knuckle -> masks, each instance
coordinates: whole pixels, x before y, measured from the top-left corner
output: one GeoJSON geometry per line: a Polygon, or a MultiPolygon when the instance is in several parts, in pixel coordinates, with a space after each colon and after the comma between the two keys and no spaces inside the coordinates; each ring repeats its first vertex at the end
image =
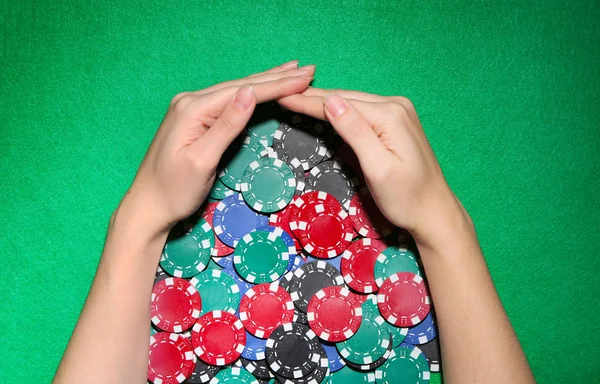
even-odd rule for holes
{"type": "Polygon", "coordinates": [[[404,105],[393,102],[389,102],[391,103],[387,103],[386,107],[394,117],[403,120],[407,117],[408,113],[407,109],[404,105]]]}
{"type": "Polygon", "coordinates": [[[192,93],[188,92],[183,92],[174,96],[171,102],[171,107],[176,110],[180,111],[186,109],[186,108],[190,103],[191,99],[193,98],[192,93]]]}

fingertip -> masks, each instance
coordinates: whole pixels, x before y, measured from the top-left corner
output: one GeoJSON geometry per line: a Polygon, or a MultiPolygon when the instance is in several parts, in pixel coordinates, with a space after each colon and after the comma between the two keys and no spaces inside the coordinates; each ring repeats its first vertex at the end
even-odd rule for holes
{"type": "Polygon", "coordinates": [[[246,111],[253,107],[256,101],[255,93],[253,87],[250,85],[243,86],[237,91],[233,101],[234,105],[239,109],[243,111],[246,111]]]}
{"type": "Polygon", "coordinates": [[[346,112],[348,108],[348,104],[346,100],[342,97],[336,94],[330,94],[325,97],[324,104],[326,110],[333,118],[337,118],[346,112]]]}
{"type": "Polygon", "coordinates": [[[293,60],[288,62],[287,62],[280,65],[279,67],[283,69],[293,69],[298,67],[299,61],[297,60],[293,60]]]}

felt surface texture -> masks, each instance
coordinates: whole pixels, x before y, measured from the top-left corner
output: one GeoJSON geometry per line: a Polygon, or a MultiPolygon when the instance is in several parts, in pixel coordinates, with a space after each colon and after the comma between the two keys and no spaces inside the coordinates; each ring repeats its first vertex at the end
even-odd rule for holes
{"type": "Polygon", "coordinates": [[[599,289],[600,221],[600,3],[596,1],[357,1],[122,1],[4,0],[0,6],[0,188],[2,230],[0,234],[0,329],[4,330],[0,348],[0,382],[50,382],[89,290],[101,251],[109,217],[128,187],[171,98],[178,92],[204,88],[218,82],[241,77],[293,59],[318,65],[315,87],[356,89],[386,95],[405,95],[413,101],[449,183],[475,221],[482,247],[501,298],[540,383],[599,382],[600,310],[595,295],[599,289]]]}

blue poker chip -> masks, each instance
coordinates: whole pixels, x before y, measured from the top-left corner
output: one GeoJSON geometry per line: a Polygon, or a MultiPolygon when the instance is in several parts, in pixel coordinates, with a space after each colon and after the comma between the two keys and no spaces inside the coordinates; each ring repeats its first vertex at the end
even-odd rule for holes
{"type": "Polygon", "coordinates": [[[335,258],[327,259],[322,259],[316,258],[311,255],[307,255],[307,262],[314,261],[323,261],[329,264],[334,266],[337,270],[339,273],[341,270],[341,263],[342,257],[340,256],[336,256],[335,258]]]}
{"type": "Polygon", "coordinates": [[[281,228],[276,226],[267,225],[256,229],[260,231],[265,231],[274,233],[283,240],[283,241],[288,248],[289,258],[288,266],[286,272],[291,270],[294,266],[296,262],[294,261],[298,258],[295,244],[292,236],[287,232],[281,228]]]}
{"type": "Polygon", "coordinates": [[[213,261],[215,261],[220,267],[225,268],[229,268],[233,269],[233,254],[231,254],[226,256],[220,257],[212,257],[213,261]]]}
{"type": "Polygon", "coordinates": [[[235,247],[240,239],[247,234],[258,228],[269,224],[268,217],[260,214],[252,210],[245,202],[241,194],[237,193],[221,200],[215,209],[213,219],[214,232],[222,242],[231,247],[235,247]]]}
{"type": "Polygon", "coordinates": [[[225,273],[232,277],[237,284],[240,290],[240,297],[244,297],[243,296],[250,288],[254,286],[254,284],[248,282],[241,278],[233,266],[229,267],[221,270],[221,272],[225,273]]]}
{"type": "Polygon", "coordinates": [[[334,344],[321,341],[321,344],[326,353],[327,357],[329,361],[330,372],[335,372],[342,369],[346,364],[342,357],[340,356],[338,351],[334,344]]]}
{"type": "Polygon", "coordinates": [[[415,326],[409,328],[406,336],[404,342],[409,344],[416,345],[420,345],[429,342],[434,339],[437,335],[437,330],[436,326],[434,322],[432,313],[430,312],[423,321],[415,326]]]}
{"type": "Polygon", "coordinates": [[[246,332],[246,343],[245,348],[241,354],[241,357],[251,360],[255,361],[260,360],[264,360],[266,357],[265,353],[266,351],[266,347],[267,339],[261,339],[254,336],[248,332],[246,332]]]}

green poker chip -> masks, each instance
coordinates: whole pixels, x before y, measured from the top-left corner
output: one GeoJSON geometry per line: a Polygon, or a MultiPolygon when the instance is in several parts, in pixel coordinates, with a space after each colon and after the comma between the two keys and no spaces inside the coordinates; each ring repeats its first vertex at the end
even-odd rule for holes
{"type": "Polygon", "coordinates": [[[286,272],[289,261],[288,247],[282,239],[276,233],[267,231],[257,230],[247,234],[239,241],[235,250],[233,259],[234,265],[240,276],[249,282],[258,284],[263,283],[272,282],[276,280],[286,272]]]}
{"type": "Polygon", "coordinates": [[[209,197],[218,201],[223,199],[226,197],[231,195],[235,193],[235,191],[226,186],[219,178],[216,178],[216,179],[210,191],[209,192],[209,197]]]}
{"type": "Polygon", "coordinates": [[[288,164],[276,158],[265,157],[252,162],[246,169],[242,177],[241,188],[242,195],[249,206],[258,211],[268,213],[276,212],[286,207],[292,199],[296,191],[296,178],[295,174],[288,164]]]}
{"type": "Polygon", "coordinates": [[[218,383],[227,384],[258,384],[257,379],[250,373],[244,369],[235,366],[233,367],[224,369],[219,372],[210,382],[210,384],[220,384],[218,383]]]}
{"type": "Polygon", "coordinates": [[[400,347],[392,350],[391,354],[387,361],[379,368],[375,372],[377,383],[388,384],[404,383],[425,384],[429,382],[430,378],[429,366],[427,360],[418,347],[400,347]]]}
{"type": "Polygon", "coordinates": [[[160,261],[160,266],[168,273],[176,277],[187,278],[194,276],[206,269],[211,257],[211,252],[214,247],[214,235],[211,226],[204,219],[200,219],[189,231],[172,236],[167,242],[163,250],[160,261]]]}
{"type": "Polygon", "coordinates": [[[261,153],[265,151],[265,147],[259,142],[251,142],[249,137],[247,137],[244,143],[228,162],[219,175],[219,177],[223,184],[233,190],[240,191],[241,187],[242,177],[249,164],[257,160],[261,157],[261,153]]]}
{"type": "MultiPolygon", "coordinates": [[[[386,321],[384,321],[383,327],[387,328],[390,333],[392,337],[392,347],[394,348],[400,345],[405,339],[408,333],[409,328],[398,327],[386,321]]],[[[367,300],[362,304],[363,318],[366,317],[374,318],[380,315],[377,303],[377,295],[369,295],[367,300]]]]}
{"type": "Polygon", "coordinates": [[[372,383],[376,383],[374,372],[360,372],[352,369],[346,366],[340,370],[330,374],[328,384],[349,384],[372,383]]]}
{"type": "Polygon", "coordinates": [[[418,263],[415,254],[406,248],[394,246],[391,246],[387,248],[377,257],[374,269],[374,273],[377,284],[380,288],[386,278],[394,274],[400,272],[411,272],[417,275],[421,275],[418,263]]]}
{"type": "Polygon", "coordinates": [[[202,302],[202,307],[201,314],[217,310],[223,310],[234,314],[238,307],[241,299],[239,286],[233,278],[217,269],[209,269],[197,275],[189,281],[199,291],[202,302]]]}
{"type": "Polygon", "coordinates": [[[351,363],[362,365],[368,365],[380,359],[386,352],[390,346],[390,336],[388,328],[385,324],[385,320],[380,315],[376,316],[369,316],[365,317],[363,312],[363,318],[360,326],[357,332],[349,339],[335,344],[338,351],[343,358],[351,363]]]}
{"type": "Polygon", "coordinates": [[[248,129],[248,135],[251,137],[253,141],[259,141],[263,146],[268,147],[273,144],[273,136],[275,132],[281,123],[275,119],[266,120],[254,123],[251,122],[247,129],[248,129]]]}

